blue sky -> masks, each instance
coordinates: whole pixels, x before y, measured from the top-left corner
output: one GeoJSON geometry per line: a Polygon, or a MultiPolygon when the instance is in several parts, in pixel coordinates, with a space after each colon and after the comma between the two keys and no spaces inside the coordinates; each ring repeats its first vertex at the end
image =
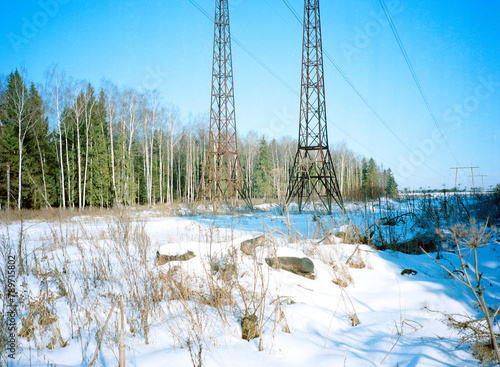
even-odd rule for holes
{"type": "MultiPolygon", "coordinates": [[[[349,148],[392,169],[401,187],[453,187],[455,178],[454,166],[480,166],[474,174],[483,174],[485,186],[500,184],[500,3],[496,0],[384,1],[436,121],[431,117],[382,10],[379,0],[321,0],[323,47],[369,105],[364,102],[325,56],[325,77],[329,140],[331,147],[345,141],[349,148]]],[[[189,0],[118,0],[84,1],[73,0],[11,1],[0,2],[0,74],[6,75],[16,68],[25,66],[30,80],[42,84],[46,68],[55,63],[70,77],[87,80],[98,86],[103,77],[121,86],[160,90],[165,101],[179,107],[185,120],[191,115],[206,114],[209,108],[212,59],[213,25],[189,0]]],[[[233,57],[237,126],[240,136],[252,130],[269,137],[298,136],[298,125],[302,30],[300,24],[282,0],[230,0],[231,34],[294,90],[291,91],[233,42],[233,57]]],[[[195,0],[211,16],[214,12],[214,0],[195,0]]],[[[462,186],[471,186],[470,172],[460,171],[458,179],[462,186]]],[[[292,7],[302,18],[303,0],[287,0],[292,7]]]]}

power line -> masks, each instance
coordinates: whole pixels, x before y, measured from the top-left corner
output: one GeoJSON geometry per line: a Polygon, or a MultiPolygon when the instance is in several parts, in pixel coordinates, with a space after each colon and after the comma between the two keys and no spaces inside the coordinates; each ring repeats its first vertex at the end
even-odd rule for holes
{"type": "Polygon", "coordinates": [[[340,131],[356,143],[365,149],[372,154],[372,156],[377,158],[381,161],[386,163],[389,166],[395,167],[397,165],[395,165],[391,162],[388,161],[370,149],[358,140],[348,133],[338,125],[334,124],[332,126],[340,131]]]}
{"type": "MultiPolygon", "coordinates": [[[[351,87],[371,110],[377,116],[378,116],[377,112],[373,110],[364,97],[357,89],[328,53],[326,50],[323,50],[324,55],[328,58],[351,87]]],[[[356,143],[367,150],[369,152],[375,157],[389,165],[396,166],[390,162],[389,162],[363,144],[339,126],[332,125],[356,143]]],[[[288,0],[283,0],[283,2],[290,11],[302,27],[303,23],[298,14],[288,0]]],[[[398,139],[404,146],[404,143],[398,139]]],[[[389,130],[391,129],[387,126],[386,126],[389,130]]],[[[386,124],[381,120],[384,125],[386,124]]]]}
{"type": "Polygon", "coordinates": [[[275,14],[279,17],[292,29],[294,29],[290,23],[272,6],[269,2],[268,0],[264,0],[265,3],[273,10],[275,14]]]}
{"type": "MultiPolygon", "coordinates": [[[[405,148],[408,152],[413,153],[413,152],[402,140],[388,124],[371,105],[365,97],[353,83],[345,73],[325,49],[323,52],[326,57],[333,65],[344,79],[363,102],[375,116],[385,127],[405,148]]],[[[283,0],[284,3],[297,20],[302,27],[303,23],[295,10],[287,0],[283,0]]],[[[425,162],[423,162],[425,166],[433,171],[439,175],[445,177],[443,174],[437,171],[431,167],[425,162]]]]}
{"type": "Polygon", "coordinates": [[[236,37],[232,36],[232,40],[244,51],[251,57],[260,65],[273,76],[282,84],[294,94],[298,97],[300,97],[299,93],[285,81],[269,67],[252,52],[237,39],[236,37]]]}
{"type": "MultiPolygon", "coordinates": [[[[325,49],[324,54],[337,70],[344,79],[359,97],[375,116],[386,128],[405,148],[408,152],[413,153],[413,152],[401,139],[370,104],[364,96],[348,77],[340,67],[325,49]]],[[[246,53],[267,71],[284,86],[294,94],[300,98],[300,94],[275,72],[261,60],[240,41],[232,34],[232,40],[246,53]]],[[[304,26],[298,14],[288,0],[283,0],[283,2],[299,23],[302,26],[304,26]]],[[[202,14],[212,22],[213,22],[213,17],[208,14],[206,10],[201,7],[195,0],[189,0],[191,4],[197,8],[202,14]]],[[[362,146],[370,152],[381,159],[378,155],[373,152],[368,148],[350,135],[344,130],[337,126],[336,127],[355,142],[362,146]]],[[[446,177],[428,165],[427,163],[423,162],[425,166],[426,166],[433,171],[443,177],[446,177]]]]}
{"type": "MultiPolygon", "coordinates": [[[[293,93],[300,98],[300,95],[290,86],[285,82],[273,71],[247,48],[238,40],[232,34],[232,40],[246,52],[250,56],[269,72],[272,75],[293,93]]],[[[371,150],[362,143],[352,136],[339,126],[333,126],[344,134],[356,143],[363,147],[374,156],[378,158],[383,161],[389,165],[394,165],[384,159],[376,153],[371,150]]],[[[194,6],[207,18],[213,22],[213,18],[194,0],[189,0],[193,6],[194,6]]],[[[295,17],[301,25],[302,23],[298,15],[288,2],[287,0],[283,0],[285,4],[295,17]]],[[[332,61],[342,75],[347,79],[347,77],[339,67],[333,61],[329,55],[327,57],[332,61]]],[[[356,89],[351,82],[351,87],[356,90],[356,89]]],[[[273,8],[268,4],[273,10],[273,8]]],[[[281,16],[280,18],[284,20],[281,16]]],[[[377,113],[374,111],[375,115],[377,113]]],[[[291,25],[287,23],[289,26],[291,25]]]]}
{"type": "Polygon", "coordinates": [[[295,10],[290,4],[288,1],[289,0],[283,0],[284,3],[287,7],[292,13],[299,23],[302,25],[302,22],[298,14],[295,10]]]}
{"type": "Polygon", "coordinates": [[[414,69],[402,42],[395,26],[385,4],[384,0],[379,0],[379,1],[389,23],[393,34],[404,57],[406,63],[412,75],[414,81],[417,87],[426,107],[430,114],[433,121],[448,149],[451,155],[452,155],[456,162],[458,162],[457,158],[453,152],[442,131],[438,124],[434,113],[431,108],[427,98],[423,91],[422,87],[418,79],[414,69]]]}
{"type": "MultiPolygon", "coordinates": [[[[344,79],[370,110],[377,118],[389,131],[410,153],[412,153],[411,149],[401,140],[393,130],[370,104],[364,96],[348,77],[340,67],[333,59],[327,51],[323,50],[324,54],[327,58],[333,65],[344,79]]],[[[283,0],[288,9],[290,10],[301,26],[303,26],[303,23],[300,19],[297,13],[290,4],[287,0],[283,0]]]]}
{"type": "Polygon", "coordinates": [[[370,104],[361,92],[357,88],[333,59],[326,50],[324,53],[327,58],[334,66],[341,75],[349,85],[359,97],[376,117],[386,128],[411,154],[412,151],[401,139],[370,104]]]}
{"type": "MultiPolygon", "coordinates": [[[[292,87],[282,78],[261,60],[240,41],[233,35],[231,35],[232,41],[237,45],[246,53],[267,71],[276,79],[289,90],[294,94],[299,97],[300,97],[299,93],[292,87]]],[[[206,11],[194,0],[189,0],[192,5],[196,7],[199,11],[213,23],[214,21],[213,17],[209,15],[207,11],[206,11]]]]}

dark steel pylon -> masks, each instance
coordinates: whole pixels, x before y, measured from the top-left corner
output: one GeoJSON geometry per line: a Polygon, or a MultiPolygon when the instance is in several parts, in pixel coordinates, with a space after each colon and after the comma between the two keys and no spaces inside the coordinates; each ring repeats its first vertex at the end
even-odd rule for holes
{"type": "Polygon", "coordinates": [[[251,206],[248,196],[243,173],[238,154],[234,99],[234,91],[228,4],[228,0],[216,0],[213,59],[209,143],[207,155],[198,190],[197,202],[208,197],[212,200],[224,199],[234,201],[239,198],[243,199],[251,206]]]}
{"type": "Polygon", "coordinates": [[[324,80],[323,59],[320,17],[319,0],[305,0],[304,8],[302,67],[300,114],[298,148],[290,175],[286,204],[295,198],[298,198],[299,212],[309,200],[320,199],[327,211],[331,212],[332,199],[343,209],[343,202],[337,178],[330,154],[328,143],[324,80]]]}

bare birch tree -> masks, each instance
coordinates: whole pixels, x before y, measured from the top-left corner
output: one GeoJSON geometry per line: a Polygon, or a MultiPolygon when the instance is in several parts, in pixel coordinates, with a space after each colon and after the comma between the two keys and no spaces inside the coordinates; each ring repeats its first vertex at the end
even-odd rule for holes
{"type": "MultiPolygon", "coordinates": [[[[77,184],[78,188],[78,208],[83,209],[83,195],[82,174],[83,176],[82,167],[82,147],[81,126],[85,121],[86,101],[84,89],[85,89],[85,82],[82,81],[72,82],[70,88],[72,107],[71,117],[73,121],[76,135],[76,148],[77,170],[77,174],[78,180],[77,184]]],[[[68,174],[70,177],[70,169],[69,157],[68,160],[68,174]]],[[[68,135],[68,131],[66,131],[66,139],[68,135]]],[[[67,146],[67,151],[70,149],[67,146]]],[[[68,190],[71,190],[70,186],[68,190]]]]}
{"type": "Polygon", "coordinates": [[[97,101],[94,95],[93,90],[89,83],[83,95],[84,111],[85,137],[85,161],[83,183],[83,193],[82,204],[81,208],[84,208],[86,204],[87,180],[88,175],[89,155],[90,138],[89,133],[92,121],[94,109],[97,101]]]}
{"type": "Polygon", "coordinates": [[[116,199],[117,188],[116,185],[115,160],[114,132],[114,128],[118,115],[118,108],[117,103],[118,91],[115,85],[108,81],[104,81],[105,101],[105,107],[109,123],[110,154],[111,155],[110,164],[111,162],[112,185],[113,195],[115,195],[115,201],[116,199]]]}
{"type": "Polygon", "coordinates": [[[122,174],[122,192],[124,203],[132,204],[134,198],[135,192],[134,186],[135,180],[133,169],[133,165],[132,148],[135,134],[139,124],[140,108],[142,102],[143,96],[133,89],[125,89],[122,94],[123,124],[124,133],[126,134],[126,140],[123,141],[124,149],[122,151],[123,157],[122,161],[123,165],[121,174],[122,174]]]}
{"type": "Polygon", "coordinates": [[[57,124],[57,129],[59,137],[58,142],[57,156],[59,165],[60,173],[61,200],[61,204],[64,209],[66,206],[65,179],[65,174],[63,154],[63,144],[61,124],[62,109],[64,108],[65,102],[65,93],[63,92],[65,87],[65,75],[63,72],[59,72],[56,65],[54,64],[46,71],[45,76],[46,82],[45,95],[47,106],[47,110],[50,112],[57,124]]]}
{"type": "Polygon", "coordinates": [[[37,121],[34,117],[33,112],[30,108],[29,103],[29,95],[25,80],[26,81],[25,73],[23,70],[20,74],[14,74],[13,88],[9,88],[6,93],[7,105],[10,110],[9,112],[14,124],[16,125],[17,132],[18,154],[18,198],[17,202],[18,210],[21,210],[22,206],[22,167],[24,155],[24,144],[27,134],[37,121]]]}

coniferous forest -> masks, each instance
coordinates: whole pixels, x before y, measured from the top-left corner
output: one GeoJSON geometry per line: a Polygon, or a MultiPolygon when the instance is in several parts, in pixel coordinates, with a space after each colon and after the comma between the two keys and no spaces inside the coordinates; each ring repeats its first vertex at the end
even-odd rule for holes
{"type": "MultiPolygon", "coordinates": [[[[64,75],[55,65],[47,70],[44,83],[38,86],[26,78],[26,72],[16,70],[0,78],[0,208],[35,209],[47,207],[79,208],[181,202],[191,202],[195,200],[208,146],[209,114],[183,120],[177,107],[164,102],[157,91],[142,91],[119,87],[106,80],[98,87],[84,81],[76,81],[64,75]]],[[[251,131],[244,135],[239,134],[239,152],[250,197],[282,201],[286,194],[290,170],[296,150],[296,131],[290,131],[290,136],[268,140],[257,132],[251,131]]],[[[332,147],[332,156],[344,199],[362,199],[397,194],[397,186],[391,171],[380,166],[371,158],[367,159],[348,149],[344,142],[332,147]]]]}

